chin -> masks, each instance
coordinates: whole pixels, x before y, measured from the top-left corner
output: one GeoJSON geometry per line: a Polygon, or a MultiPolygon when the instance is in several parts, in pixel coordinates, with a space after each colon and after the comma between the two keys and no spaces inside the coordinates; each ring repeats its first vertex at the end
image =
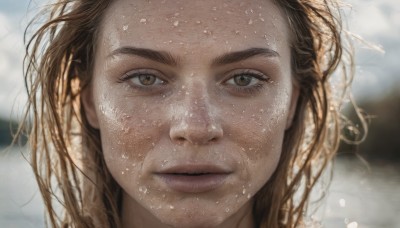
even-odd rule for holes
{"type": "Polygon", "coordinates": [[[203,209],[202,211],[198,210],[193,211],[191,210],[186,210],[181,213],[177,213],[170,211],[160,218],[161,222],[175,228],[196,228],[213,227],[217,227],[223,223],[227,218],[216,213],[210,213],[210,211],[206,211],[203,209]]]}

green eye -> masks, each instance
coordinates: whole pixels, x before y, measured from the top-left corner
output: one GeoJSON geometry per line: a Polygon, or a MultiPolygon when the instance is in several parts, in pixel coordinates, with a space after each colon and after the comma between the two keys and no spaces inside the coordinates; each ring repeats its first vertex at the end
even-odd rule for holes
{"type": "Polygon", "coordinates": [[[245,75],[238,75],[233,78],[235,84],[239,86],[246,86],[250,85],[250,84],[254,78],[253,76],[245,75]]]}
{"type": "Polygon", "coordinates": [[[138,80],[141,85],[149,86],[154,84],[155,83],[157,79],[154,75],[147,74],[143,74],[139,76],[138,75],[138,80]]]}

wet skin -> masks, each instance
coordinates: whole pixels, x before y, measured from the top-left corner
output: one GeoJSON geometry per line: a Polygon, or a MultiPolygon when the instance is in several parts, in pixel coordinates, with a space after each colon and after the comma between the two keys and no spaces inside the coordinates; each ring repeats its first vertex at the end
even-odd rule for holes
{"type": "Polygon", "coordinates": [[[90,124],[100,130],[104,157],[109,171],[123,190],[122,221],[125,227],[252,227],[251,209],[254,195],[269,179],[276,167],[280,157],[285,130],[290,126],[297,100],[298,92],[292,80],[290,64],[289,31],[283,15],[274,4],[266,0],[239,1],[229,0],[176,1],[121,0],[113,2],[102,21],[96,52],[93,78],[90,86],[83,94],[83,104],[90,124]]]}

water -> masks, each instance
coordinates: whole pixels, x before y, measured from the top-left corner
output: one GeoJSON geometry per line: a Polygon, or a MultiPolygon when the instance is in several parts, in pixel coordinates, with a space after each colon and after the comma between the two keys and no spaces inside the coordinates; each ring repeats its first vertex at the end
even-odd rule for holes
{"type": "Polygon", "coordinates": [[[36,182],[30,167],[27,162],[23,159],[18,150],[13,150],[4,158],[4,153],[0,153],[0,227],[15,228],[44,227],[44,216],[43,211],[44,211],[40,194],[36,186],[36,182]]]}
{"type": "MultiPolygon", "coordinates": [[[[341,162],[339,161],[335,167],[334,177],[325,203],[321,208],[325,212],[322,218],[324,227],[329,228],[391,228],[400,227],[400,171],[390,167],[375,167],[368,171],[365,166],[358,162],[341,162]]],[[[13,150],[6,158],[0,153],[0,227],[15,228],[44,227],[43,216],[43,208],[40,196],[30,167],[17,150],[13,150]]]]}

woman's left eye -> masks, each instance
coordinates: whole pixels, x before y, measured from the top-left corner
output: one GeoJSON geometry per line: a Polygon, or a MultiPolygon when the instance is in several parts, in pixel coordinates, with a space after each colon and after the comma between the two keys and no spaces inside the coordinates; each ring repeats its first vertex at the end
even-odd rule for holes
{"type": "Polygon", "coordinates": [[[225,84],[232,86],[247,88],[263,84],[268,81],[269,81],[269,78],[263,74],[258,72],[257,73],[253,72],[241,72],[237,73],[233,73],[235,74],[229,79],[225,81],[225,84]]]}
{"type": "Polygon", "coordinates": [[[241,87],[250,86],[256,85],[260,80],[252,75],[246,74],[239,74],[241,75],[237,75],[230,79],[226,81],[227,84],[239,86],[241,87]]]}

